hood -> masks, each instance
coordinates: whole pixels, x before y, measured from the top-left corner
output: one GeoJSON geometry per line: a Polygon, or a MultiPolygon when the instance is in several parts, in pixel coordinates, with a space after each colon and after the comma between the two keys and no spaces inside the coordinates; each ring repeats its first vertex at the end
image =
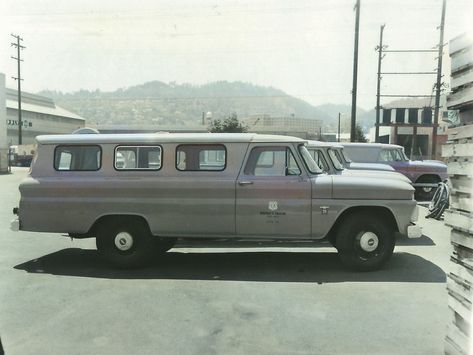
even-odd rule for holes
{"type": "Polygon", "coordinates": [[[358,170],[344,169],[341,173],[341,175],[346,176],[365,177],[369,178],[384,179],[389,179],[400,180],[410,184],[413,182],[409,178],[402,174],[395,171],[384,171],[362,170],[358,170]]]}
{"type": "Polygon", "coordinates": [[[370,163],[366,163],[350,162],[348,165],[348,169],[357,170],[367,170],[388,171],[394,171],[396,170],[389,165],[385,164],[370,163]]]}
{"type": "Polygon", "coordinates": [[[348,175],[333,175],[333,185],[332,190],[334,199],[352,199],[375,200],[413,200],[414,188],[408,183],[400,179],[385,179],[348,175]]]}
{"type": "Polygon", "coordinates": [[[436,170],[434,171],[446,171],[448,166],[444,163],[440,161],[436,160],[422,160],[424,161],[418,160],[412,160],[414,161],[410,161],[411,166],[412,166],[420,168],[431,168],[436,170]]]}

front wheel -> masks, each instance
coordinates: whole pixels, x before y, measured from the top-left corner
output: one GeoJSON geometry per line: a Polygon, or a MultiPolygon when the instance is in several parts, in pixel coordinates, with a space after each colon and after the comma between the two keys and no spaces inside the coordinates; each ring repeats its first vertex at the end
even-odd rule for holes
{"type": "Polygon", "coordinates": [[[389,227],[389,223],[384,219],[376,214],[360,213],[354,213],[341,221],[341,225],[336,234],[336,246],[342,263],[349,268],[361,271],[370,271],[380,269],[389,259],[392,256],[395,244],[394,231],[389,227]]]}
{"type": "MultiPolygon", "coordinates": [[[[418,201],[431,201],[437,189],[436,187],[416,187],[415,190],[415,199],[418,201]]],[[[425,178],[421,178],[415,183],[422,183],[437,184],[441,181],[440,180],[433,177],[429,177],[425,178]]]]}
{"type": "Polygon", "coordinates": [[[133,268],[141,266],[147,263],[152,256],[153,244],[153,238],[147,225],[141,220],[124,218],[123,220],[114,219],[102,222],[98,229],[96,240],[97,249],[100,255],[108,262],[114,266],[120,268],[133,268]]]}

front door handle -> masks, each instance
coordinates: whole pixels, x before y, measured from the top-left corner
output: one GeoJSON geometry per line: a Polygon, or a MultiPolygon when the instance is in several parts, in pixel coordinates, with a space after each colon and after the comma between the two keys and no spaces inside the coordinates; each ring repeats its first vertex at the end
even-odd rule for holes
{"type": "Polygon", "coordinates": [[[253,181],[239,181],[238,183],[240,186],[251,185],[253,184],[253,181]]]}

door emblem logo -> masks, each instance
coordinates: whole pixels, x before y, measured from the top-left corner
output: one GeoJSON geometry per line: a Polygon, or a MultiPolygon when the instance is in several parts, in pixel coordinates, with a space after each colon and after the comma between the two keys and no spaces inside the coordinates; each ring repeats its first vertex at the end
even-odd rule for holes
{"type": "Polygon", "coordinates": [[[268,208],[271,211],[276,211],[278,208],[278,202],[276,201],[269,201],[268,208]]]}
{"type": "Polygon", "coordinates": [[[329,207],[327,206],[320,206],[321,212],[321,214],[325,215],[328,214],[329,207]]]}

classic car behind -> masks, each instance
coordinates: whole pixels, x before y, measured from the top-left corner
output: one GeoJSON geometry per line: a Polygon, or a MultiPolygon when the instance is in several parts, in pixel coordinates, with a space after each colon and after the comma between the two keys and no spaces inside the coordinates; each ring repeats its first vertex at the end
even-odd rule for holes
{"type": "Polygon", "coordinates": [[[323,171],[329,174],[335,174],[339,175],[377,178],[384,179],[399,179],[409,183],[411,183],[410,179],[394,170],[394,169],[387,165],[381,164],[357,163],[352,163],[346,158],[341,145],[330,142],[308,141],[307,148],[315,162],[320,166],[323,171]],[[358,164],[356,169],[351,168],[353,164],[358,164]]]}
{"type": "Polygon", "coordinates": [[[422,161],[418,160],[412,161],[406,155],[402,146],[390,144],[372,143],[343,143],[345,151],[350,159],[357,162],[368,163],[377,163],[389,165],[399,172],[408,177],[413,183],[413,185],[416,189],[416,197],[419,201],[432,199],[439,182],[443,182],[448,179],[447,168],[446,164],[440,161],[434,160],[428,160],[422,161]]]}

